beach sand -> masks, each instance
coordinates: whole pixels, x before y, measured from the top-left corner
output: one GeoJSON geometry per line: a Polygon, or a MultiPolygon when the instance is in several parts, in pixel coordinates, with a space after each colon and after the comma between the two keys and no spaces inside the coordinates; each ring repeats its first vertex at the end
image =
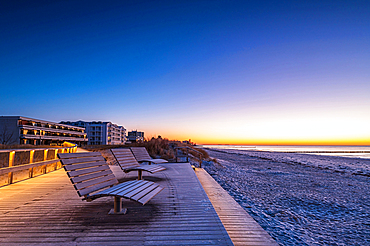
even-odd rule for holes
{"type": "Polygon", "coordinates": [[[280,245],[370,245],[370,179],[367,175],[369,160],[354,160],[349,158],[303,155],[252,151],[253,153],[240,152],[207,150],[211,157],[218,159],[220,165],[212,162],[204,162],[202,167],[231,195],[280,245]],[[338,168],[339,163],[344,163],[338,168]]]}

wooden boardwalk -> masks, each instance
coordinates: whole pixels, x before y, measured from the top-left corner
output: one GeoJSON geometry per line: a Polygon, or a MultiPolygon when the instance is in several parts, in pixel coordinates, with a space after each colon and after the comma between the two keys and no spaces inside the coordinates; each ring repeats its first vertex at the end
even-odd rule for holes
{"type": "MultiPolygon", "coordinates": [[[[106,215],[113,206],[113,199],[109,197],[101,198],[89,203],[81,200],[69,180],[64,170],[59,170],[31,179],[0,188],[0,245],[7,245],[229,245],[233,244],[210,201],[195,174],[188,163],[176,164],[160,164],[168,170],[151,175],[147,174],[144,178],[155,182],[165,187],[165,189],[144,206],[128,200],[123,200],[123,207],[128,207],[128,215],[106,215]]],[[[136,173],[125,174],[117,167],[113,167],[114,175],[122,177],[122,181],[134,178],[136,173]]]]}

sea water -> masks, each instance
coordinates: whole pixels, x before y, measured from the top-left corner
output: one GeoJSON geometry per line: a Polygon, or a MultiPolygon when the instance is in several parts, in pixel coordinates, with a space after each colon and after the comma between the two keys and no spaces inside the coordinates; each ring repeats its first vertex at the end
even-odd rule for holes
{"type": "Polygon", "coordinates": [[[205,163],[204,167],[234,198],[280,245],[370,245],[370,160],[369,156],[370,147],[335,146],[219,146],[202,146],[208,149],[210,156],[218,160],[219,164],[205,163]]]}
{"type": "Polygon", "coordinates": [[[268,151],[277,152],[300,153],[320,155],[337,156],[355,158],[370,158],[370,146],[287,146],[289,145],[284,146],[276,145],[266,146],[238,145],[204,145],[200,147],[209,148],[223,149],[236,150],[245,150],[268,151]]]}

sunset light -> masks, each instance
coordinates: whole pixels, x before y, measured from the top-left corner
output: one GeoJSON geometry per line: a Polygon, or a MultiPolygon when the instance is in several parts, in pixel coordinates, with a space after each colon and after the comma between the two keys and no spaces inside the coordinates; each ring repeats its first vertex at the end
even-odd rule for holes
{"type": "Polygon", "coordinates": [[[1,45],[4,52],[0,59],[2,89],[0,93],[0,115],[21,115],[58,122],[63,121],[109,121],[131,130],[142,130],[148,138],[160,136],[176,140],[190,139],[199,144],[339,144],[370,145],[370,72],[370,41],[368,4],[357,3],[291,2],[269,1],[265,4],[248,1],[228,1],[177,3],[138,5],[114,1],[102,9],[99,3],[94,1],[85,6],[81,1],[72,7],[59,1],[49,4],[29,3],[21,8],[11,2],[6,8],[2,8],[1,45]]]}

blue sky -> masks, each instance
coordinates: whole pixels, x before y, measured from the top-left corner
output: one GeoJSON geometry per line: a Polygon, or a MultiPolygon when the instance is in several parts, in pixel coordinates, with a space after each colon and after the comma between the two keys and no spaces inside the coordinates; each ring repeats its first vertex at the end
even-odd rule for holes
{"type": "Polygon", "coordinates": [[[370,136],[370,2],[365,1],[103,1],[10,1],[0,5],[0,83],[0,115],[19,115],[53,121],[70,120],[95,120],[110,121],[124,126],[129,130],[137,129],[145,131],[148,137],[160,135],[174,139],[192,139],[199,143],[286,143],[290,142],[329,143],[366,143],[370,136]]]}

